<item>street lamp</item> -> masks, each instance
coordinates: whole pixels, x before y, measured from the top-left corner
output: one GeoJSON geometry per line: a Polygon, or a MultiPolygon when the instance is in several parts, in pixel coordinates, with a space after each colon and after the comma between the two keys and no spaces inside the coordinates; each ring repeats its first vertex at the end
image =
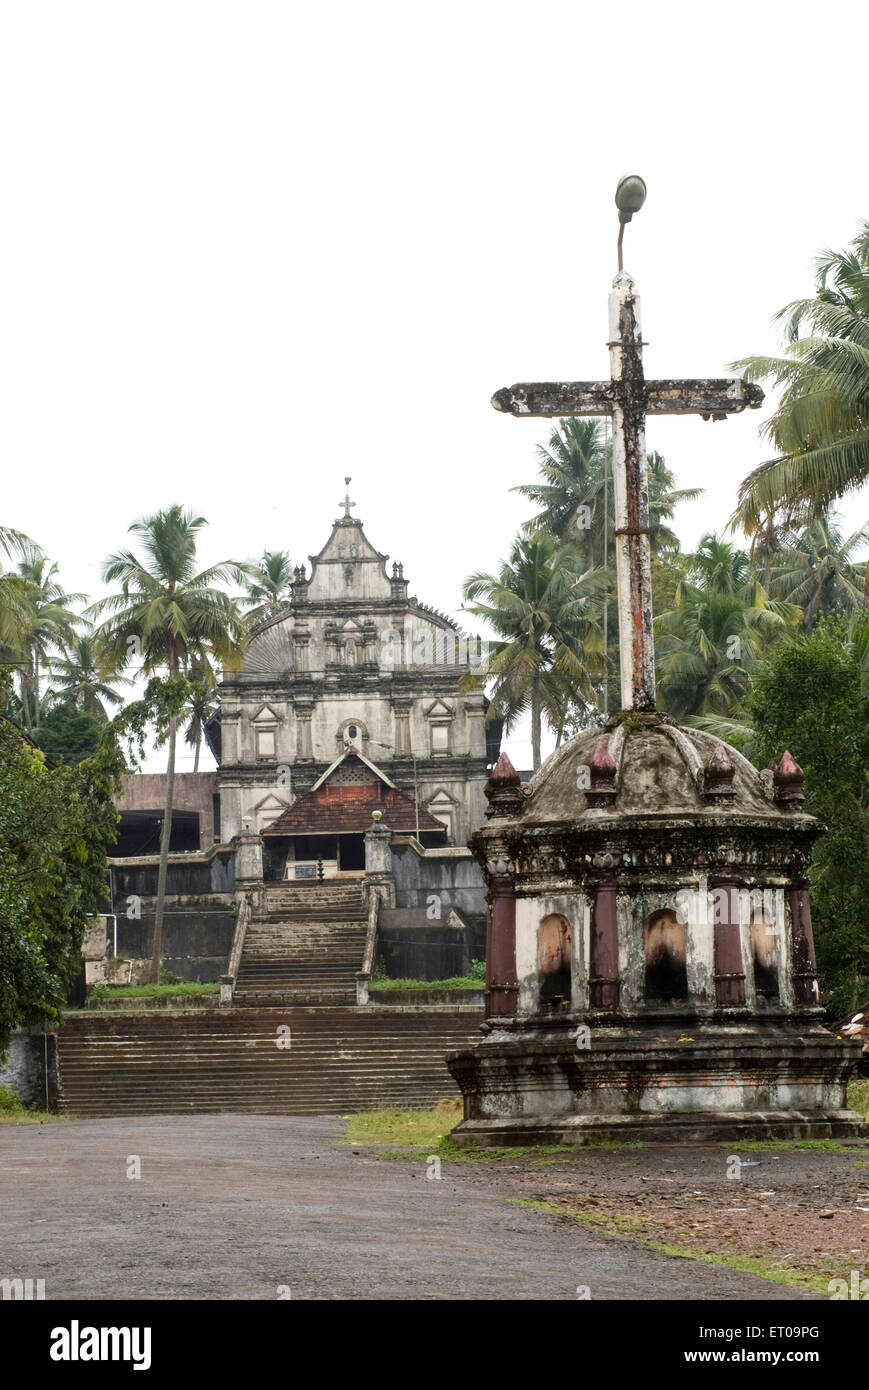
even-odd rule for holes
{"type": "Polygon", "coordinates": [[[645,181],[639,175],[628,175],[620,180],[616,191],[615,200],[619,213],[620,227],[618,241],[618,267],[620,273],[623,269],[622,246],[624,227],[643,206],[647,191],[645,181]]]}

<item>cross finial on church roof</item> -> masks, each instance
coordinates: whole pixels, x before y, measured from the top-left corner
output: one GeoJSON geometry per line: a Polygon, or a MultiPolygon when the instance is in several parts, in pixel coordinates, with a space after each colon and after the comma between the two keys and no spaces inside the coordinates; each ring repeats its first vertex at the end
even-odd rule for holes
{"type": "Polygon", "coordinates": [[[351,477],[345,477],[345,484],[347,487],[347,493],[341,504],[344,506],[344,518],[350,518],[350,509],[356,505],[355,502],[350,501],[349,492],[349,484],[351,480],[351,477]]]}

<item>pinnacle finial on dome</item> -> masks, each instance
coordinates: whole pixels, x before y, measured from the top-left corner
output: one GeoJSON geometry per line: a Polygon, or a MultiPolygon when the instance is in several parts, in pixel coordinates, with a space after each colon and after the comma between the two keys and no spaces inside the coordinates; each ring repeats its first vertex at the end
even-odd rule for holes
{"type": "Polygon", "coordinates": [[[734,779],[734,771],[732,762],[727,749],[723,743],[718,742],[704,765],[704,796],[707,801],[717,804],[732,800],[735,794],[733,783],[734,779]]]}
{"type": "Polygon", "coordinates": [[[612,805],[616,796],[615,782],[617,770],[616,765],[604,742],[599,739],[589,763],[589,789],[587,795],[587,804],[591,807],[602,808],[612,805]]]}
{"type": "Polygon", "coordinates": [[[485,786],[485,794],[489,803],[488,818],[516,816],[522,810],[521,781],[506,752],[502,752],[489,777],[485,786]]]}
{"type": "Polygon", "coordinates": [[[776,801],[788,809],[798,809],[805,801],[803,790],[804,772],[786,748],[778,765],[774,770],[773,781],[776,801]]]}

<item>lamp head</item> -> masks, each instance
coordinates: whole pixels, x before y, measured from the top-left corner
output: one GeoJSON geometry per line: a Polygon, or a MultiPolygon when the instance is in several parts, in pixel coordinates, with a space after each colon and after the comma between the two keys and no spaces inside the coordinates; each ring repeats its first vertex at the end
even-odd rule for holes
{"type": "Polygon", "coordinates": [[[619,219],[622,224],[629,222],[633,216],[643,206],[647,191],[645,181],[639,175],[630,175],[624,177],[620,180],[616,191],[615,200],[619,213],[619,219]]]}

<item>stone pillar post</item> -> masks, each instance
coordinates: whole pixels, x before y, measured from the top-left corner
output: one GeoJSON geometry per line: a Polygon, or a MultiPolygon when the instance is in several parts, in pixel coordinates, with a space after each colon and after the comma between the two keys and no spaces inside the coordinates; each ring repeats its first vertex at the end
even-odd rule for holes
{"type": "Polygon", "coordinates": [[[816,963],[807,880],[799,880],[787,890],[791,916],[794,999],[797,1004],[818,1004],[818,990],[816,974],[816,963]]]}
{"type": "Polygon", "coordinates": [[[297,707],[295,712],[297,727],[297,745],[296,756],[298,760],[309,760],[313,759],[313,753],[311,729],[313,712],[311,708],[306,709],[297,707]]]}
{"type": "Polygon", "coordinates": [[[246,829],[234,838],[235,854],[235,880],[237,886],[253,886],[263,882],[263,844],[261,835],[246,829]]]}
{"type": "Polygon", "coordinates": [[[592,916],[590,948],[589,1002],[590,1008],[616,1012],[619,1006],[620,984],[618,954],[617,889],[615,878],[608,878],[597,883],[592,916]]]}
{"type": "Polygon", "coordinates": [[[372,823],[365,833],[365,872],[367,884],[378,889],[385,906],[394,907],[396,901],[395,886],[391,850],[392,831],[381,822],[382,812],[374,811],[372,815],[372,823]]]}
{"type": "Polygon", "coordinates": [[[518,993],[518,983],[516,975],[516,909],[515,884],[509,861],[501,858],[489,863],[490,907],[487,927],[485,1004],[486,1018],[515,1016],[518,993]]]}
{"type": "Polygon", "coordinates": [[[738,905],[739,897],[739,885],[734,877],[716,877],[709,880],[713,893],[714,915],[714,976],[717,1008],[743,1007],[746,999],[738,905]]]}
{"type": "Polygon", "coordinates": [[[485,710],[481,696],[465,702],[464,707],[466,718],[468,755],[472,757],[486,757],[485,710]]]}

